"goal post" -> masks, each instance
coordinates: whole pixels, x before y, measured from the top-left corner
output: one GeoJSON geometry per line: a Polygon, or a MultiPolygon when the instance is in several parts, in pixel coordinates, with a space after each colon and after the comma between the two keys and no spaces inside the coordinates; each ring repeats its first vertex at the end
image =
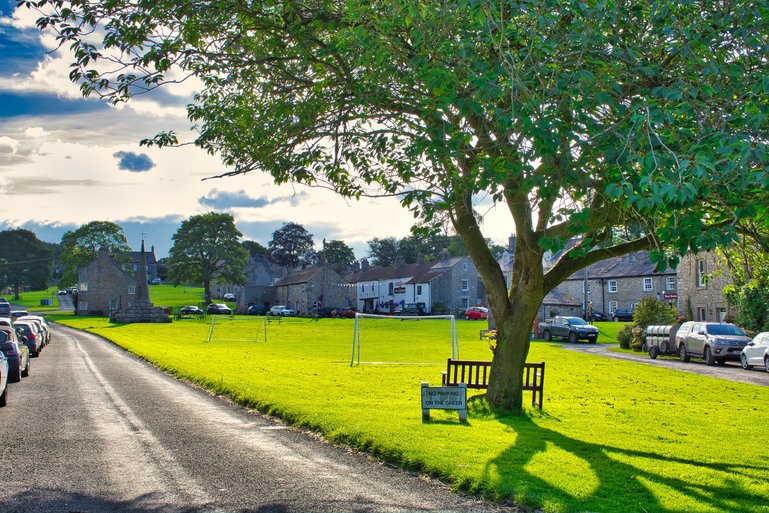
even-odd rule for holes
{"type": "Polygon", "coordinates": [[[408,347],[401,332],[392,333],[395,328],[394,321],[405,322],[409,321],[420,323],[421,327],[428,328],[432,333],[436,333],[438,348],[449,340],[451,359],[459,359],[459,345],[454,315],[403,316],[356,313],[355,317],[350,366],[363,363],[387,363],[392,364],[415,363],[428,363],[426,362],[402,361],[393,361],[361,362],[361,345],[362,333],[366,332],[363,336],[364,347],[374,348],[376,344],[390,345],[388,353],[394,356],[407,356],[408,347]],[[445,332],[433,321],[449,321],[442,328],[446,330],[445,332]],[[394,337],[388,340],[383,334],[394,337]],[[371,325],[376,323],[376,329],[371,325]]]}
{"type": "Polygon", "coordinates": [[[208,335],[206,342],[219,341],[242,342],[267,342],[267,318],[239,317],[213,315],[208,335]]]}

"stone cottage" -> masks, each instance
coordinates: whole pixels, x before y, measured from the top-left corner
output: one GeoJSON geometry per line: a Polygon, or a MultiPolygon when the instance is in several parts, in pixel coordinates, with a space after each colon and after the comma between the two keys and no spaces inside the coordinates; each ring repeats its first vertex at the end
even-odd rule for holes
{"type": "Polygon", "coordinates": [[[132,301],[136,293],[136,279],[125,271],[121,267],[109,253],[106,249],[101,249],[93,261],[78,271],[76,315],[109,315],[132,301]]]}

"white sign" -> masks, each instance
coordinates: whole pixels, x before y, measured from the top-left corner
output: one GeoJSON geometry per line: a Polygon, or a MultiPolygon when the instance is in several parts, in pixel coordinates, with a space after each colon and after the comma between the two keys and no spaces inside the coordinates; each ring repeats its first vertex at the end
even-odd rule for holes
{"type": "Polygon", "coordinates": [[[442,387],[429,387],[428,382],[422,382],[421,387],[421,395],[423,420],[428,420],[430,409],[458,410],[460,421],[466,421],[466,403],[467,391],[466,384],[459,384],[458,386],[442,387]]]}

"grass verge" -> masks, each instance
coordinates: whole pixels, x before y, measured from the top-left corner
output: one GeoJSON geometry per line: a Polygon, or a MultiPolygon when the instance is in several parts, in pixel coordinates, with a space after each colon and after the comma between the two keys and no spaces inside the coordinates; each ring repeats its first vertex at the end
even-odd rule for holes
{"type": "MultiPolygon", "coordinates": [[[[266,342],[220,340],[205,343],[210,324],[189,319],[165,325],[116,325],[99,318],[64,318],[60,322],[98,333],[173,374],[226,395],[240,403],[284,418],[296,426],[317,430],[331,440],[365,450],[385,460],[441,478],[460,488],[495,500],[508,499],[549,512],[769,512],[769,451],[758,434],[765,430],[767,388],[564,350],[559,343],[533,342],[528,361],[547,361],[544,412],[530,408],[522,418],[492,411],[481,397],[472,400],[467,423],[460,423],[455,413],[432,411],[432,421],[422,422],[419,395],[420,381],[438,382],[451,348],[443,328],[427,322],[392,322],[392,341],[377,347],[365,330],[362,335],[362,360],[397,363],[350,366],[353,320],[338,319],[285,319],[268,323],[266,342]]],[[[457,321],[462,358],[490,359],[489,347],[478,336],[478,323],[457,321]]],[[[257,334],[263,318],[243,322],[242,332],[257,334]]]]}

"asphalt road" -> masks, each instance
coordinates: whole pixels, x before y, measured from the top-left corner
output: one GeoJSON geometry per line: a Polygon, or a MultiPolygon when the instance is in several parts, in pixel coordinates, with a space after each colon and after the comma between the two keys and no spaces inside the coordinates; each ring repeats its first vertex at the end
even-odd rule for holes
{"type": "Polygon", "coordinates": [[[11,386],[8,406],[0,410],[0,512],[159,512],[218,511],[236,512],[349,511],[381,512],[398,511],[499,511],[494,507],[452,493],[441,483],[371,461],[365,456],[323,442],[174,379],[97,337],[56,325],[52,342],[32,364],[30,376],[11,386]]]}

